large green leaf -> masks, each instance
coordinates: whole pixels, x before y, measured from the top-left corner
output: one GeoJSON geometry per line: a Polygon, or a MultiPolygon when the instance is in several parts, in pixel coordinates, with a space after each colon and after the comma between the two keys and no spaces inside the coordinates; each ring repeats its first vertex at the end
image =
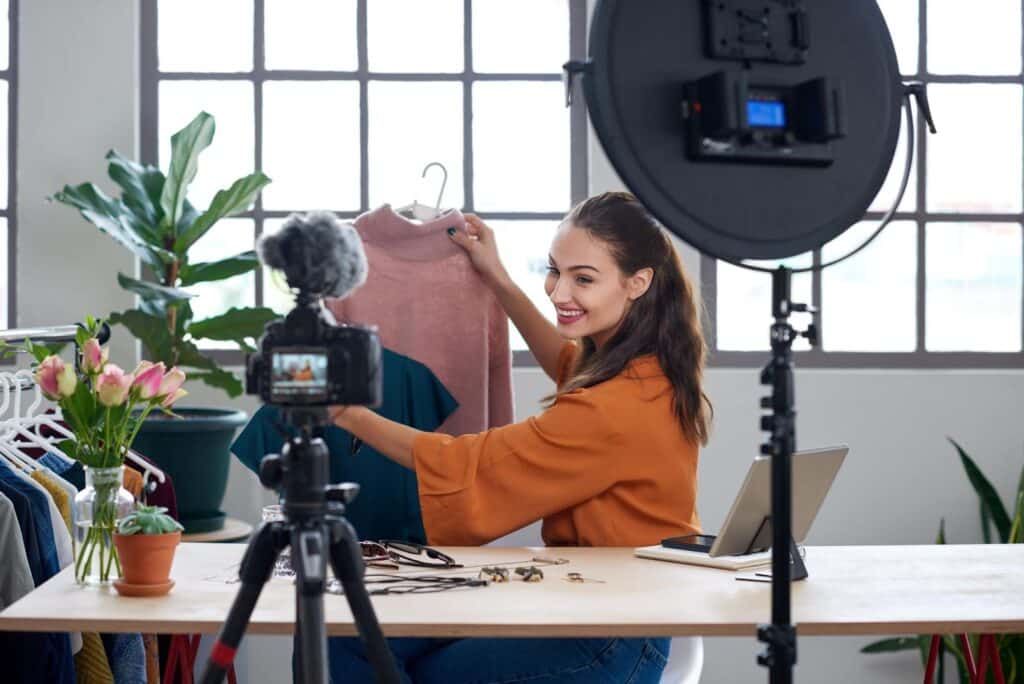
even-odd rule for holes
{"type": "Polygon", "coordinates": [[[216,193],[208,209],[186,230],[180,234],[174,246],[175,252],[181,252],[187,249],[199,239],[220,219],[245,210],[252,204],[258,192],[270,182],[269,178],[262,173],[258,172],[236,180],[227,190],[221,190],[216,193]]]}
{"type": "Polygon", "coordinates": [[[187,331],[195,338],[201,338],[233,341],[249,337],[258,338],[263,332],[264,326],[270,321],[281,317],[274,311],[266,307],[253,307],[244,309],[232,308],[223,314],[200,321],[193,322],[187,331]]]}
{"type": "Polygon", "coordinates": [[[173,365],[171,341],[166,319],[147,314],[137,309],[131,309],[123,312],[111,314],[107,321],[112,325],[119,324],[124,326],[146,347],[146,357],[155,363],[162,361],[168,366],[173,365]]]}
{"type": "Polygon", "coordinates": [[[988,508],[988,513],[998,532],[999,539],[1002,543],[1008,538],[1011,524],[1009,516],[993,486],[959,444],[951,438],[947,438],[957,450],[968,478],[984,506],[988,508]]]}
{"type": "MultiPolygon", "coordinates": [[[[187,198],[183,204],[181,215],[176,225],[173,235],[175,239],[190,227],[191,227],[198,218],[200,213],[191,203],[187,198]]],[[[172,246],[173,251],[179,258],[183,258],[187,250],[180,250],[172,246]]]]}
{"type": "Polygon", "coordinates": [[[210,370],[217,370],[219,367],[216,362],[203,354],[201,352],[195,344],[189,341],[183,341],[179,346],[179,351],[178,364],[187,367],[192,367],[210,370]]]}
{"type": "Polygon", "coordinates": [[[919,645],[918,637],[913,636],[900,637],[885,639],[871,643],[861,648],[861,653],[875,653],[892,652],[918,649],[919,645]]]}
{"type": "Polygon", "coordinates": [[[239,396],[243,393],[244,388],[240,380],[232,373],[220,369],[216,369],[211,371],[205,371],[188,375],[190,379],[202,381],[213,387],[225,390],[231,398],[239,396]]]}
{"type": "Polygon", "coordinates": [[[1024,543],[1024,491],[1018,492],[1015,508],[1015,512],[1010,531],[1007,539],[1007,543],[1024,543]]]}
{"type": "Polygon", "coordinates": [[[189,124],[171,137],[171,163],[161,196],[160,204],[168,226],[177,227],[182,214],[182,209],[188,187],[196,175],[200,153],[211,144],[215,130],[214,118],[204,111],[199,113],[189,124]]]}
{"type": "Polygon", "coordinates": [[[118,272],[118,281],[121,287],[137,294],[145,300],[156,300],[165,304],[186,301],[195,296],[187,291],[129,277],[118,272]]]}
{"type": "Polygon", "coordinates": [[[159,202],[165,178],[162,172],[155,166],[144,166],[120,156],[115,150],[110,150],[105,157],[108,161],[108,175],[123,190],[122,201],[134,214],[147,232],[144,236],[148,242],[159,243],[159,225],[162,214],[159,202]]]}
{"type": "Polygon", "coordinates": [[[161,268],[165,261],[173,257],[157,244],[150,244],[136,233],[137,227],[131,218],[131,212],[123,202],[109,197],[91,183],[84,183],[74,187],[66,185],[63,190],[53,195],[52,199],[78,209],[83,217],[129,250],[144,262],[155,269],[161,268]]]}
{"type": "Polygon", "coordinates": [[[182,270],[180,275],[182,287],[193,285],[199,282],[205,282],[221,280],[252,271],[259,266],[259,261],[254,251],[248,251],[220,261],[199,263],[185,266],[182,270]]]}

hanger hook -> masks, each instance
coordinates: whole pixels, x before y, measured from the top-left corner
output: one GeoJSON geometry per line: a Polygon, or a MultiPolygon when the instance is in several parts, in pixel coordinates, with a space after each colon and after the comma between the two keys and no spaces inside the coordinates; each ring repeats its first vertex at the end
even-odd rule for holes
{"type": "Polygon", "coordinates": [[[440,168],[443,174],[442,182],[435,206],[436,210],[440,211],[440,207],[446,185],[448,178],[448,172],[442,163],[436,161],[427,164],[422,171],[421,177],[425,179],[427,171],[431,168],[435,166],[440,168]]]}

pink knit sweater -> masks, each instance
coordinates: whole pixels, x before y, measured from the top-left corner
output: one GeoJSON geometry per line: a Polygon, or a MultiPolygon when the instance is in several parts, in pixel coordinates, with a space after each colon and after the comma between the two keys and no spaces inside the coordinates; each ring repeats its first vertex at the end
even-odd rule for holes
{"type": "Polygon", "coordinates": [[[327,306],[339,321],[378,326],[382,345],[428,366],[460,404],[457,410],[438,428],[438,432],[454,435],[479,432],[510,423],[513,417],[508,319],[494,296],[481,280],[464,251],[445,234],[449,226],[464,230],[465,220],[460,211],[452,210],[431,221],[418,224],[396,213],[388,204],[358,216],[354,223],[362,239],[369,264],[368,281],[345,300],[327,299],[327,306]]]}

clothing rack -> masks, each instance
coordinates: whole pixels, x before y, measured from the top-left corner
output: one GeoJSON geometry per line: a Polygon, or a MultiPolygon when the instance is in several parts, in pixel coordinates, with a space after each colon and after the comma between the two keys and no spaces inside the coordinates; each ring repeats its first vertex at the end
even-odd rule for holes
{"type": "MultiPolygon", "coordinates": [[[[75,439],[74,434],[60,423],[62,416],[59,407],[52,407],[50,412],[39,411],[44,398],[30,370],[0,371],[0,448],[17,450],[17,444],[39,446],[48,449],[63,459],[72,460],[61,451],[57,443],[66,439],[75,439]],[[22,408],[22,392],[33,391],[33,398],[26,408],[22,408]],[[44,436],[38,430],[44,425],[52,429],[60,437],[44,436]],[[24,443],[14,439],[17,434],[30,440],[24,443]]],[[[77,369],[80,356],[75,336],[81,326],[77,325],[12,329],[0,332],[0,340],[11,344],[22,343],[27,339],[37,342],[72,342],[75,346],[74,358],[77,369]]],[[[144,492],[151,492],[158,483],[164,483],[167,477],[162,470],[146,461],[136,452],[129,449],[125,457],[142,471],[144,492]]],[[[104,322],[97,337],[102,345],[110,336],[110,327],[104,322]]]]}

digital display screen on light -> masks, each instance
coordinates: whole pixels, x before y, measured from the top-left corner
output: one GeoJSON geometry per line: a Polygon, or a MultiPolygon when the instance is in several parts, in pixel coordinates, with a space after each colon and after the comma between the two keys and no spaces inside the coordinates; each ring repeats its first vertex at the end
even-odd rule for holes
{"type": "Polygon", "coordinates": [[[785,108],[782,102],[758,100],[748,100],[747,107],[748,122],[751,127],[776,128],[784,128],[786,124],[785,108]]]}

